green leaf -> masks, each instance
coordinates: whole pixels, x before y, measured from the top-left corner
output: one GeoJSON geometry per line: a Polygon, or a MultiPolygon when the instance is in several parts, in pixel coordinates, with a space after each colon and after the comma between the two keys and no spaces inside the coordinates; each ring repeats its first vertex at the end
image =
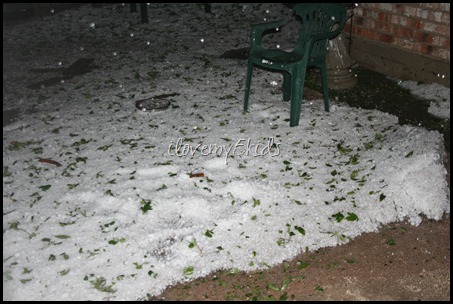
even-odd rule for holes
{"type": "Polygon", "coordinates": [[[379,201],[383,201],[386,197],[384,194],[380,194],[379,201]]]}
{"type": "Polygon", "coordinates": [[[43,186],[39,186],[39,187],[42,191],[46,191],[52,186],[50,185],[45,185],[43,186]]]}
{"type": "Polygon", "coordinates": [[[293,227],[297,230],[297,231],[303,235],[305,235],[305,231],[302,227],[296,226],[293,227]]]}
{"type": "Polygon", "coordinates": [[[159,188],[155,190],[158,191],[162,190],[167,189],[167,186],[164,184],[159,188]]]}
{"type": "Polygon", "coordinates": [[[332,217],[333,219],[334,217],[337,222],[341,222],[344,218],[344,215],[342,213],[338,212],[338,213],[332,215],[331,217],[332,217]]]}
{"type": "Polygon", "coordinates": [[[85,164],[88,158],[86,157],[77,157],[76,160],[76,162],[83,162],[85,164]]]}
{"type": "Polygon", "coordinates": [[[11,271],[7,271],[3,273],[3,275],[4,279],[8,281],[9,280],[13,280],[13,277],[11,275],[11,271]]]}
{"type": "Polygon", "coordinates": [[[13,151],[16,150],[16,151],[21,149],[25,147],[26,147],[27,144],[25,143],[20,142],[16,141],[12,141],[8,147],[8,149],[13,151]]]}
{"type": "Polygon", "coordinates": [[[267,289],[270,289],[274,291],[280,291],[280,288],[275,285],[276,284],[270,283],[269,283],[267,287],[267,289]]]}
{"type": "Polygon", "coordinates": [[[113,240],[108,241],[108,244],[112,245],[116,245],[118,242],[118,240],[117,239],[113,239],[113,240]]]}
{"type": "Polygon", "coordinates": [[[195,239],[193,239],[192,242],[189,243],[188,248],[192,248],[196,247],[197,244],[195,239]]]}
{"type": "Polygon", "coordinates": [[[396,241],[393,239],[389,239],[391,240],[387,241],[387,245],[392,246],[396,245],[396,241]]]}
{"type": "Polygon", "coordinates": [[[261,204],[259,203],[261,203],[259,199],[252,198],[253,200],[253,205],[252,206],[253,208],[259,205],[261,204]]]}
{"type": "Polygon", "coordinates": [[[69,268],[64,270],[63,270],[59,272],[58,273],[62,276],[64,276],[68,274],[70,270],[69,268]]]}
{"type": "Polygon", "coordinates": [[[4,166],[3,169],[3,177],[11,176],[11,172],[9,172],[8,166],[4,166]]]}
{"type": "Polygon", "coordinates": [[[108,286],[106,286],[106,279],[103,277],[99,277],[101,278],[97,278],[94,280],[90,281],[94,288],[102,292],[103,292],[113,293],[117,291],[112,288],[113,284],[108,286]]]}
{"type": "Polygon", "coordinates": [[[193,274],[194,268],[193,266],[188,266],[190,267],[185,268],[183,272],[184,276],[188,276],[192,274],[193,274]]]}
{"type": "Polygon", "coordinates": [[[68,235],[55,235],[56,238],[61,239],[68,239],[71,237],[68,235]]]}
{"type": "Polygon", "coordinates": [[[297,264],[297,269],[300,270],[308,267],[309,265],[309,263],[304,261],[298,261],[297,264]]]}
{"type": "Polygon", "coordinates": [[[142,199],[141,203],[143,206],[142,205],[141,209],[143,213],[144,214],[149,211],[152,210],[152,206],[151,205],[152,201],[150,200],[148,200],[142,199]]]}
{"type": "Polygon", "coordinates": [[[358,216],[355,214],[350,212],[346,213],[349,215],[346,218],[346,220],[351,221],[358,221],[358,216]]]}
{"type": "Polygon", "coordinates": [[[214,233],[213,230],[206,230],[205,234],[203,234],[207,237],[211,238],[212,237],[214,233]]]}
{"type": "Polygon", "coordinates": [[[111,145],[104,145],[106,146],[102,146],[97,149],[97,150],[106,151],[110,148],[109,147],[113,146],[111,145]]]}

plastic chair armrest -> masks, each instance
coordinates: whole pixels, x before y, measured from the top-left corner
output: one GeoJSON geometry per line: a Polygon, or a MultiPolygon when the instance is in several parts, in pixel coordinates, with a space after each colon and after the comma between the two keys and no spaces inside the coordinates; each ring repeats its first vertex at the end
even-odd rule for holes
{"type": "Polygon", "coordinates": [[[251,47],[251,51],[254,49],[262,49],[262,38],[264,31],[274,28],[278,28],[285,24],[285,20],[278,20],[280,21],[275,21],[271,22],[256,24],[252,26],[251,35],[252,46],[251,47]]]}

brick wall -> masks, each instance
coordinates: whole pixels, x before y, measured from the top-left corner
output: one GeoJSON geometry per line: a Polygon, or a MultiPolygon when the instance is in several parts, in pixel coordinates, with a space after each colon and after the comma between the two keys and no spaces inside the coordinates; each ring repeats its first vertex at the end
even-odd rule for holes
{"type": "MultiPolygon", "coordinates": [[[[419,53],[443,59],[450,60],[450,3],[364,3],[358,5],[354,10],[352,34],[357,36],[403,48],[416,53],[419,53]]],[[[348,33],[350,24],[348,21],[346,30],[348,33]]]]}
{"type": "MultiPolygon", "coordinates": [[[[426,59],[430,59],[438,60],[449,64],[450,58],[450,3],[361,3],[354,7],[354,15],[352,21],[352,42],[351,49],[362,47],[355,42],[360,43],[364,41],[382,47],[387,46],[414,54],[421,55],[426,59]]],[[[351,25],[351,21],[346,23],[345,32],[349,34],[351,25]]],[[[448,79],[449,77],[449,67],[448,69],[448,79]]]]}

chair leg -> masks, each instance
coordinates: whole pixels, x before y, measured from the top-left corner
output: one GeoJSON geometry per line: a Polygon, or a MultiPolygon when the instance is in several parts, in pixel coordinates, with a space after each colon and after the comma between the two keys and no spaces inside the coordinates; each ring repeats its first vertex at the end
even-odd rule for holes
{"type": "Polygon", "coordinates": [[[295,66],[292,73],[291,78],[291,98],[290,121],[290,127],[298,126],[300,117],[302,100],[303,94],[303,89],[305,76],[305,72],[303,68],[299,66],[295,66]]]}
{"type": "Polygon", "coordinates": [[[251,82],[253,70],[253,64],[252,62],[248,62],[247,66],[247,70],[245,86],[245,92],[243,110],[246,111],[247,111],[250,91],[251,82]]]}
{"type": "Polygon", "coordinates": [[[325,64],[324,64],[320,66],[321,71],[322,83],[322,87],[323,95],[324,99],[325,111],[329,112],[330,110],[330,103],[328,87],[327,72],[325,64]]]}
{"type": "Polygon", "coordinates": [[[283,74],[283,100],[285,101],[289,101],[291,97],[291,76],[289,72],[284,71],[283,74]]]}

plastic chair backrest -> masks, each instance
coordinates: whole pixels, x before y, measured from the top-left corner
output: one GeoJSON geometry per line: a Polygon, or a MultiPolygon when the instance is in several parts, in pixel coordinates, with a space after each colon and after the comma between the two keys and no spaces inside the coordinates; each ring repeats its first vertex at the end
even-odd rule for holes
{"type": "Polygon", "coordinates": [[[343,4],[327,3],[299,3],[294,6],[293,10],[301,19],[301,24],[299,32],[299,37],[293,52],[303,55],[307,44],[311,38],[313,39],[310,53],[311,60],[325,60],[327,49],[328,40],[337,36],[343,28],[346,22],[346,10],[343,4]]]}

